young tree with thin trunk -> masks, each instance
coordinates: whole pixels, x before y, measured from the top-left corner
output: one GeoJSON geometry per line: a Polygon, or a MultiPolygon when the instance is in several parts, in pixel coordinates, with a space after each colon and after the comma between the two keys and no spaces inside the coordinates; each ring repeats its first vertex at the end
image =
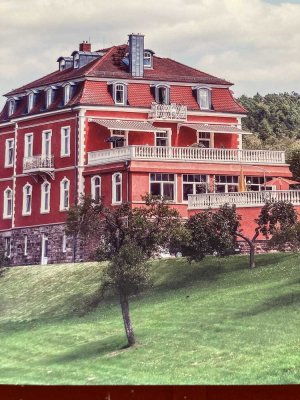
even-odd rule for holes
{"type": "MultiPolygon", "coordinates": [[[[108,287],[113,288],[119,298],[128,346],[134,345],[136,341],[129,310],[129,302],[130,296],[140,293],[149,285],[150,279],[149,265],[145,262],[162,248],[168,248],[171,242],[180,242],[186,233],[181,224],[181,220],[177,211],[170,207],[162,198],[144,197],[145,204],[140,208],[132,208],[127,202],[116,207],[106,208],[101,204],[97,204],[90,198],[84,198],[79,205],[70,210],[67,225],[67,232],[82,236],[86,238],[97,237],[98,245],[95,258],[100,261],[105,260],[109,261],[105,274],[103,284],[103,289],[108,287]]],[[[99,291],[99,299],[102,297],[99,291]]]]}

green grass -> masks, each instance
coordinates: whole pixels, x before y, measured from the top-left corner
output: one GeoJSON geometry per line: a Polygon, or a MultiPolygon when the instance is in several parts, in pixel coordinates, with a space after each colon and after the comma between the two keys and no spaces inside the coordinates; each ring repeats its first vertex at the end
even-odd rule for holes
{"type": "Polygon", "coordinates": [[[0,383],[35,384],[281,384],[300,382],[299,330],[300,274],[300,254],[270,254],[257,257],[258,267],[251,271],[247,269],[247,257],[235,256],[224,259],[209,257],[199,264],[190,265],[183,259],[152,262],[153,287],[145,295],[131,299],[131,314],[138,342],[136,347],[124,350],[122,346],[126,344],[120,310],[116,299],[108,298],[88,314],[83,311],[93,298],[102,274],[102,266],[95,264],[55,265],[11,268],[0,280],[0,383]]]}

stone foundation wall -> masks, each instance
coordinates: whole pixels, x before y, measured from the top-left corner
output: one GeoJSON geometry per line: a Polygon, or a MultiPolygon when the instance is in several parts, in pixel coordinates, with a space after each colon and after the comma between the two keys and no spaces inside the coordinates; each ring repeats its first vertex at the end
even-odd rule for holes
{"type": "Polygon", "coordinates": [[[85,244],[82,240],[76,239],[67,236],[66,241],[66,251],[63,253],[63,239],[65,227],[64,223],[59,225],[52,225],[15,229],[0,233],[0,248],[5,249],[5,238],[10,236],[11,246],[10,265],[16,266],[19,265],[30,265],[41,264],[42,242],[43,235],[48,235],[48,264],[74,262],[83,261],[88,260],[92,249],[92,243],[85,244]],[[27,235],[27,255],[24,255],[25,235],[27,235]]]}
{"type": "MultiPolygon", "coordinates": [[[[257,241],[255,246],[256,248],[256,254],[260,254],[265,253],[269,251],[268,246],[268,241],[266,240],[260,240],[258,241],[257,241]]],[[[244,241],[239,241],[236,243],[238,243],[240,251],[242,254],[249,253],[249,251],[250,249],[248,244],[244,241]]]]}

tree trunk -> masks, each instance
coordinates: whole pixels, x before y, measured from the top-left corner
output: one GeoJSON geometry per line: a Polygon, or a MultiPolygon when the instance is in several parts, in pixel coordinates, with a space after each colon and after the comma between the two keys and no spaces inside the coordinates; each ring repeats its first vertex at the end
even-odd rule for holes
{"type": "Polygon", "coordinates": [[[134,345],[135,343],[135,337],[133,329],[130,318],[129,309],[128,297],[120,292],[120,302],[122,313],[124,325],[129,347],[134,345]]]}
{"type": "Polygon", "coordinates": [[[251,242],[249,243],[250,249],[250,254],[249,265],[250,269],[255,268],[255,243],[251,242]]]}

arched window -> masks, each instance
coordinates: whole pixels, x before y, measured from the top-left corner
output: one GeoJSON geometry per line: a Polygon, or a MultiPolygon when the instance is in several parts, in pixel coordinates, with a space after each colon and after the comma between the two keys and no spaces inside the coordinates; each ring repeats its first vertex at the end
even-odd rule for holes
{"type": "Polygon", "coordinates": [[[41,186],[41,213],[46,213],[50,212],[50,194],[51,186],[49,182],[44,182],[41,186]]]}
{"type": "Polygon", "coordinates": [[[32,187],[28,182],[23,188],[23,198],[22,211],[22,215],[31,215],[32,209],[32,187]]]}
{"type": "Polygon", "coordinates": [[[70,100],[71,89],[71,85],[69,83],[65,85],[64,90],[64,105],[66,105],[70,100]]]}
{"type": "Polygon", "coordinates": [[[61,71],[65,69],[66,67],[66,63],[65,59],[61,58],[59,62],[59,70],[61,71]]]}
{"type": "Polygon", "coordinates": [[[64,211],[69,209],[70,195],[70,181],[65,177],[60,183],[60,211],[64,211]]]}
{"type": "Polygon", "coordinates": [[[116,173],[112,175],[112,202],[113,204],[117,204],[122,202],[122,174],[120,173],[116,173]]]}
{"type": "Polygon", "coordinates": [[[125,85],[123,84],[116,84],[114,90],[114,95],[115,93],[114,99],[115,97],[115,103],[118,104],[125,104],[125,85]]]}
{"type": "Polygon", "coordinates": [[[49,108],[50,104],[51,106],[52,100],[52,88],[48,88],[46,91],[46,108],[49,108]]]}
{"type": "Polygon", "coordinates": [[[75,53],[73,57],[73,66],[75,69],[79,68],[79,53],[75,53]]]}
{"type": "Polygon", "coordinates": [[[4,192],[4,205],[3,214],[3,218],[12,218],[13,202],[13,194],[12,190],[8,187],[4,192]]]}
{"type": "Polygon", "coordinates": [[[29,92],[28,95],[28,114],[31,111],[34,105],[34,94],[33,92],[29,92]]]}
{"type": "Polygon", "coordinates": [[[101,195],[101,178],[98,176],[94,176],[91,180],[91,196],[94,201],[98,204],[100,203],[101,195]]]}
{"type": "Polygon", "coordinates": [[[14,114],[15,110],[15,101],[14,99],[10,99],[8,102],[8,116],[12,116],[10,115],[14,114]]]}
{"type": "Polygon", "coordinates": [[[147,68],[152,68],[152,53],[149,51],[144,51],[144,67],[147,68]]]}
{"type": "Polygon", "coordinates": [[[197,87],[192,89],[196,90],[196,95],[198,104],[201,110],[209,110],[212,108],[211,103],[211,89],[206,87],[197,87]]]}
{"type": "Polygon", "coordinates": [[[167,85],[158,85],[156,86],[155,87],[155,99],[156,103],[161,104],[169,104],[170,102],[170,87],[167,85]]]}

